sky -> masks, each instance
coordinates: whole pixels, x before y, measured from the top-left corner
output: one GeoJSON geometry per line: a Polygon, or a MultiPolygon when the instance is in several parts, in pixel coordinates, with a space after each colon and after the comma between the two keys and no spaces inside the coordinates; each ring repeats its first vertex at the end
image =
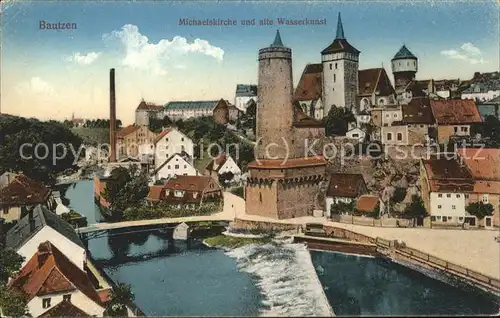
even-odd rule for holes
{"type": "Polygon", "coordinates": [[[222,98],[234,101],[236,84],[257,84],[258,50],[271,44],[278,28],[284,44],[293,50],[293,77],[296,85],[306,64],[321,62],[320,52],[332,42],[335,36],[338,12],[342,16],[345,38],[360,51],[360,69],[383,66],[391,75],[390,60],[404,43],[419,59],[417,79],[471,78],[474,72],[499,71],[499,1],[493,1],[297,1],[290,2],[266,1],[206,1],[42,1],[32,2],[20,0],[1,2],[1,112],[20,116],[62,120],[72,116],[86,118],[109,118],[109,68],[116,68],[117,116],[126,124],[133,123],[135,110],[141,99],[161,105],[174,100],[216,100],[222,98]],[[193,26],[179,25],[179,19],[229,19],[238,21],[236,26],[193,26]],[[298,19],[327,19],[324,25],[295,26],[277,25],[277,18],[298,19]],[[76,23],[76,29],[40,29],[43,23],[76,23]],[[273,19],[274,25],[259,26],[261,19],[273,19]],[[241,20],[256,20],[256,26],[242,25],[241,20]]]}

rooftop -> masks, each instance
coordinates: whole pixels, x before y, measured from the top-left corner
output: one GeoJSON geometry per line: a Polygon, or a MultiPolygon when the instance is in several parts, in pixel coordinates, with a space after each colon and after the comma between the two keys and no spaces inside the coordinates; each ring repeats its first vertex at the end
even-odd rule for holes
{"type": "Polygon", "coordinates": [[[461,149],[457,149],[457,152],[464,161],[471,173],[474,178],[479,180],[483,180],[500,181],[500,149],[488,148],[463,148],[461,149]]]}
{"type": "Polygon", "coordinates": [[[220,100],[208,100],[206,101],[173,101],[168,103],[164,106],[166,111],[171,110],[213,110],[218,102],[220,100]]]}
{"type": "Polygon", "coordinates": [[[248,168],[273,169],[284,169],[301,167],[318,166],[326,165],[328,163],[323,156],[311,156],[313,157],[308,157],[292,159],[285,160],[277,159],[276,160],[270,159],[263,159],[256,161],[254,161],[248,164],[248,168]]]}
{"type": "Polygon", "coordinates": [[[36,296],[61,293],[70,291],[79,290],[96,303],[101,305],[101,301],[87,274],[75,265],[51,243],[47,241],[39,245],[38,250],[25,265],[15,276],[9,284],[9,288],[13,288],[23,291],[28,302],[36,296]]]}
{"type": "Polygon", "coordinates": [[[477,123],[481,122],[481,117],[474,101],[472,100],[465,99],[461,100],[431,100],[430,104],[434,118],[436,119],[437,124],[443,125],[458,124],[466,124],[477,123]]]}
{"type": "Polygon", "coordinates": [[[344,197],[355,198],[362,194],[363,188],[365,184],[362,174],[353,174],[333,173],[331,176],[327,193],[327,197],[344,197]]]}
{"type": "Polygon", "coordinates": [[[434,124],[434,119],[430,105],[430,100],[426,97],[414,97],[409,103],[402,108],[403,122],[409,124],[434,124]]]}
{"type": "Polygon", "coordinates": [[[46,187],[41,183],[33,180],[22,174],[13,176],[15,177],[11,180],[9,184],[0,189],[0,206],[5,205],[9,206],[16,205],[22,206],[27,205],[33,205],[46,202],[50,194],[50,189],[46,187]]]}
{"type": "Polygon", "coordinates": [[[384,68],[374,68],[370,69],[358,70],[358,87],[359,95],[370,95],[374,94],[378,96],[388,96],[395,93],[394,89],[386,72],[384,68]]]}
{"type": "Polygon", "coordinates": [[[140,127],[134,124],[121,128],[116,134],[117,139],[118,138],[122,138],[134,132],[140,128],[140,127]]]}
{"type": "Polygon", "coordinates": [[[364,212],[375,212],[376,209],[379,203],[379,199],[378,196],[372,195],[363,195],[361,196],[360,196],[356,203],[356,210],[364,212]]]}
{"type": "Polygon", "coordinates": [[[143,99],[135,110],[155,111],[163,111],[164,109],[164,107],[160,105],[158,105],[151,103],[145,102],[143,99]]]}
{"type": "Polygon", "coordinates": [[[41,205],[37,205],[32,212],[32,218],[30,218],[30,213],[29,213],[18,221],[15,226],[8,231],[6,237],[6,247],[17,250],[21,247],[45,226],[48,226],[55,230],[80,247],[84,248],[84,246],[78,235],[72,226],[54,213],[50,211],[45,207],[41,205]]]}
{"type": "Polygon", "coordinates": [[[333,42],[326,48],[321,52],[322,55],[341,52],[345,52],[357,55],[361,52],[351,46],[345,38],[343,26],[340,13],[338,15],[337,27],[336,32],[336,36],[333,42]]]}
{"type": "Polygon", "coordinates": [[[236,97],[242,97],[246,96],[251,97],[257,96],[257,85],[241,84],[237,84],[235,96],[236,94],[236,97]]]}
{"type": "Polygon", "coordinates": [[[473,177],[467,166],[459,163],[451,154],[447,156],[440,154],[440,156],[434,155],[427,160],[423,160],[424,167],[430,184],[430,191],[435,192],[472,192],[474,187],[473,177]]]}
{"type": "Polygon", "coordinates": [[[417,57],[404,45],[403,45],[393,58],[393,60],[402,59],[409,59],[407,58],[413,59],[417,59],[417,57]]]}

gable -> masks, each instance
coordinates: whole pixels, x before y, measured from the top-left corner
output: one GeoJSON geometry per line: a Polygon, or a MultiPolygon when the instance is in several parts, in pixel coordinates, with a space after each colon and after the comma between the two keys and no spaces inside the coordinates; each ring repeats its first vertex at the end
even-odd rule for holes
{"type": "Polygon", "coordinates": [[[38,296],[69,291],[72,291],[76,289],[72,283],[54,266],[49,274],[38,291],[36,295],[38,296]]]}

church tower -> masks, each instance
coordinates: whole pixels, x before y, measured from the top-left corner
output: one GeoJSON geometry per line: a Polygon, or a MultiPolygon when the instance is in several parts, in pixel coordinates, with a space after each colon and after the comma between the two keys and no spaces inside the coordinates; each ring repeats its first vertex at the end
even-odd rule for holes
{"type": "Polygon", "coordinates": [[[418,71],[418,60],[416,56],[411,53],[407,47],[403,45],[391,61],[391,66],[394,77],[395,88],[396,92],[397,92],[406,87],[408,83],[415,79],[416,72],[418,71]]]}
{"type": "Polygon", "coordinates": [[[340,107],[346,107],[350,109],[355,105],[358,92],[358,79],[359,51],[348,43],[345,37],[341,17],[339,12],[337,27],[336,36],[333,42],[321,52],[323,69],[322,74],[322,98],[325,117],[333,105],[340,107]]]}
{"type": "Polygon", "coordinates": [[[256,135],[259,140],[257,147],[256,156],[257,159],[281,159],[293,157],[294,152],[289,149],[293,142],[293,109],[292,98],[293,90],[292,67],[292,50],[283,45],[280,34],[278,29],[274,42],[268,47],[260,49],[258,57],[259,62],[258,71],[258,97],[256,115],[256,135]]]}

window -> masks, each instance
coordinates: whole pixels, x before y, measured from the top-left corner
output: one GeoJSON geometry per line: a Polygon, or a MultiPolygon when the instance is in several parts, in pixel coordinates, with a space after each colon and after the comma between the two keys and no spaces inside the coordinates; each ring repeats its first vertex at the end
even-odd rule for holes
{"type": "Polygon", "coordinates": [[[171,165],[167,165],[167,169],[171,169],[171,165]]]}
{"type": "Polygon", "coordinates": [[[396,118],[398,117],[396,112],[394,115],[393,113],[393,117],[396,118]]]}
{"type": "Polygon", "coordinates": [[[404,138],[402,138],[402,133],[397,133],[397,140],[400,141],[404,138]]]}
{"type": "Polygon", "coordinates": [[[467,200],[469,198],[469,194],[464,194],[464,196],[467,200]]]}
{"type": "Polygon", "coordinates": [[[353,134],[352,137],[354,138],[358,138],[359,136],[359,134],[353,134]]]}
{"type": "Polygon", "coordinates": [[[334,74],[333,79],[335,83],[336,81],[336,74],[334,74]]]}
{"type": "Polygon", "coordinates": [[[431,216],[431,221],[436,221],[436,217],[435,216],[431,216]]]}
{"type": "Polygon", "coordinates": [[[442,198],[442,194],[440,194],[442,193],[438,194],[438,198],[442,198]]]}
{"type": "Polygon", "coordinates": [[[454,127],[454,132],[456,133],[458,131],[458,127],[454,127]]]}
{"type": "Polygon", "coordinates": [[[448,217],[444,216],[443,215],[442,222],[447,222],[447,218],[448,217]]]}
{"type": "Polygon", "coordinates": [[[451,221],[453,218],[450,216],[448,216],[448,220],[451,221]]]}
{"type": "Polygon", "coordinates": [[[464,217],[458,217],[458,219],[461,223],[462,222],[464,221],[464,217]]]}
{"type": "MultiPolygon", "coordinates": [[[[167,189],[165,189],[165,196],[168,196],[170,193],[171,192],[167,189]]],[[[169,176],[170,178],[170,173],[169,176]]]]}
{"type": "Polygon", "coordinates": [[[489,199],[488,194],[484,194],[482,199],[483,203],[487,204],[488,202],[489,204],[489,199]]]}
{"type": "Polygon", "coordinates": [[[424,128],[424,125],[420,125],[420,128],[424,128]]]}
{"type": "Polygon", "coordinates": [[[184,195],[184,191],[179,190],[175,190],[174,195],[174,196],[179,197],[183,197],[184,195]]]}
{"type": "Polygon", "coordinates": [[[330,63],[329,66],[330,70],[332,70],[332,63],[330,63]]]}
{"type": "Polygon", "coordinates": [[[50,307],[51,305],[51,298],[46,298],[42,299],[42,308],[44,308],[45,309],[50,307]]]}
{"type": "Polygon", "coordinates": [[[468,127],[464,126],[466,127],[461,127],[461,131],[464,132],[468,132],[468,127]]]}
{"type": "Polygon", "coordinates": [[[442,205],[438,205],[438,209],[441,209],[442,207],[442,205]]]}
{"type": "Polygon", "coordinates": [[[451,194],[447,194],[447,196],[446,194],[447,198],[451,198],[451,194]]]}
{"type": "Polygon", "coordinates": [[[392,133],[387,133],[387,139],[388,141],[392,140],[392,133]]]}
{"type": "Polygon", "coordinates": [[[452,210],[455,210],[456,208],[456,206],[454,205],[452,205],[452,210]]]}
{"type": "Polygon", "coordinates": [[[262,195],[263,194],[259,193],[259,201],[262,202],[262,195]]]}
{"type": "Polygon", "coordinates": [[[71,294],[65,294],[67,295],[63,295],[63,301],[70,301],[71,299],[71,294]]]}
{"type": "Polygon", "coordinates": [[[175,169],[179,169],[179,165],[175,165],[175,169]]]}
{"type": "Polygon", "coordinates": [[[437,220],[440,221],[441,221],[441,216],[437,216],[437,220]]]}
{"type": "Polygon", "coordinates": [[[456,197],[459,198],[462,196],[459,194],[457,194],[456,197]]]}
{"type": "Polygon", "coordinates": [[[188,168],[187,167],[187,165],[184,165],[184,169],[188,168]]]}
{"type": "Polygon", "coordinates": [[[9,208],[8,207],[4,207],[3,210],[3,214],[5,215],[9,213],[9,208]]]}
{"type": "Polygon", "coordinates": [[[335,69],[338,69],[338,63],[335,63],[335,69]]]}
{"type": "Polygon", "coordinates": [[[384,117],[389,118],[390,116],[390,114],[386,114],[386,116],[384,117]]]}
{"type": "Polygon", "coordinates": [[[184,141],[184,138],[182,136],[181,141],[184,141]]]}

